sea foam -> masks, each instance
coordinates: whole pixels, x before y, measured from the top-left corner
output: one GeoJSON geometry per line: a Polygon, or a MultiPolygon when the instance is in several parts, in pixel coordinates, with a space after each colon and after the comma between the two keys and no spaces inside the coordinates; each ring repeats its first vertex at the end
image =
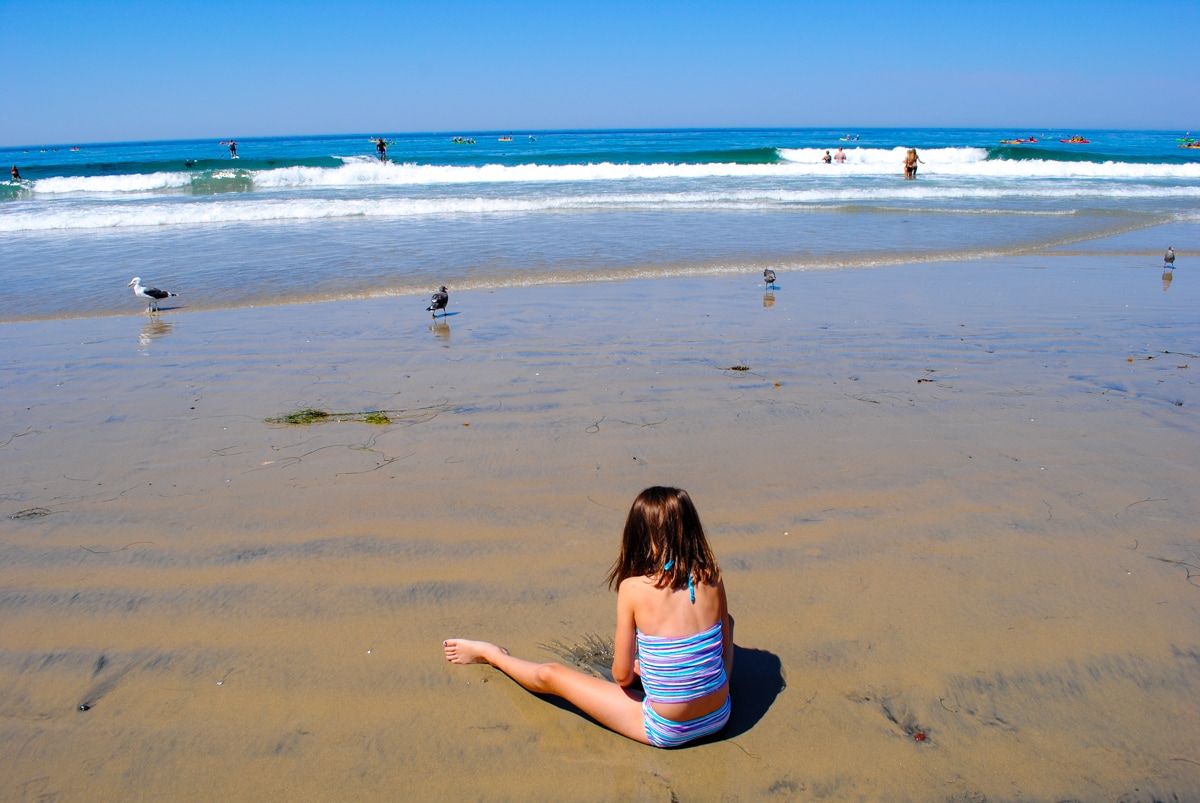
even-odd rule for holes
{"type": "MultiPolygon", "coordinates": [[[[387,162],[345,156],[338,167],[291,166],[251,171],[229,169],[206,171],[45,178],[32,183],[34,195],[129,195],[139,193],[178,193],[181,189],[202,195],[248,189],[271,191],[407,186],[552,184],[676,180],[690,181],[710,179],[755,180],[827,179],[861,177],[894,177],[902,175],[905,148],[878,149],[856,147],[845,151],[845,163],[824,164],[825,148],[778,148],[779,163],[743,164],[730,162],[682,163],[624,163],[433,165],[387,162]]],[[[937,148],[920,151],[919,176],[964,179],[1116,179],[1138,181],[1200,181],[1200,163],[1154,164],[1119,162],[990,159],[983,148],[937,148]]]]}
{"type": "MultiPolygon", "coordinates": [[[[668,179],[773,178],[832,177],[840,175],[867,176],[901,176],[905,148],[889,149],[851,149],[844,164],[824,164],[821,149],[780,149],[781,162],[773,164],[706,163],[694,164],[656,163],[603,163],[555,165],[540,164],[463,166],[352,162],[337,168],[292,167],[256,172],[253,179],[256,188],[340,187],[369,185],[504,184],[531,183],[607,182],[668,179]]],[[[942,175],[963,178],[1107,178],[1157,180],[1200,179],[1200,163],[1180,164],[1145,164],[1122,162],[1107,162],[987,159],[987,150],[976,148],[948,148],[920,151],[920,175],[942,175]]]]}
{"type": "Polygon", "coordinates": [[[52,207],[24,205],[0,215],[0,232],[38,231],[196,225],[355,218],[407,218],[578,211],[799,211],[848,205],[883,208],[893,206],[942,208],[948,202],[971,202],[971,211],[983,214],[1013,214],[1012,201],[1058,201],[1102,197],[1127,200],[1200,199],[1200,186],[1162,186],[1122,183],[1085,184],[1074,180],[1033,186],[1023,183],[991,184],[979,186],[947,186],[934,182],[905,182],[901,180],[887,185],[833,185],[694,191],[652,191],[617,193],[544,193],[494,197],[462,196],[440,197],[322,198],[241,195],[237,200],[210,198],[188,203],[142,199],[125,203],[74,202],[52,207]],[[980,202],[998,206],[974,208],[980,202]]]}
{"type": "Polygon", "coordinates": [[[158,190],[186,187],[192,182],[192,174],[181,172],[160,172],[145,174],[124,174],[97,176],[65,176],[44,178],[34,182],[32,189],[35,194],[110,193],[123,193],[152,192],[158,190]]]}

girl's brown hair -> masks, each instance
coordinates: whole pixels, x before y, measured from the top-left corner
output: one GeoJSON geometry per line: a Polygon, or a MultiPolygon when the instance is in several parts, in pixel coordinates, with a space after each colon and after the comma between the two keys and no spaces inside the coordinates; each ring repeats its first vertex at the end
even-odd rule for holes
{"type": "Polygon", "coordinates": [[[606,580],[611,590],[628,577],[648,576],[657,577],[656,587],[685,588],[690,578],[697,583],[715,584],[721,578],[720,569],[708,543],[696,509],[686,491],[670,487],[654,486],[644,490],[633,502],[624,529],[620,554],[606,580]]]}

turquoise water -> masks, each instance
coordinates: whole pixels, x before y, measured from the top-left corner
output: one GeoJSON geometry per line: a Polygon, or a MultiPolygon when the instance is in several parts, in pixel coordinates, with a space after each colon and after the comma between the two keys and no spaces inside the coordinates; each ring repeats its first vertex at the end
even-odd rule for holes
{"type": "Polygon", "coordinates": [[[422,296],[443,283],[453,290],[678,275],[831,270],[937,259],[970,259],[1058,246],[1200,217],[1200,150],[1179,148],[1185,132],[874,129],[850,131],[784,130],[511,132],[451,132],[415,135],[387,134],[389,161],[377,160],[372,135],[238,140],[238,160],[216,141],[58,145],[0,149],[0,162],[19,166],[21,182],[0,182],[0,273],[5,283],[0,320],[117,314],[141,309],[125,285],[133,277],[181,293],[170,305],[176,311],[368,296],[422,296]],[[916,147],[923,161],[916,181],[903,180],[901,162],[907,147],[916,147]],[[1000,140],[1031,137],[1039,142],[1005,146],[1000,140]],[[840,145],[845,163],[823,163],[840,145]],[[1061,143],[1076,133],[1090,140],[1086,145],[1061,143]]]}

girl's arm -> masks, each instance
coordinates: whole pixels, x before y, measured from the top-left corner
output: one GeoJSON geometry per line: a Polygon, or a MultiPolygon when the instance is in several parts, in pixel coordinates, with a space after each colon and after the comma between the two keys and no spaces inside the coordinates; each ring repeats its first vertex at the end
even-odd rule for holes
{"type": "Polygon", "coordinates": [[[734,655],[733,630],[733,619],[729,612],[727,599],[723,579],[719,584],[719,597],[722,623],[723,659],[727,678],[731,683],[734,655]]]}
{"type": "Polygon", "coordinates": [[[636,679],[636,630],[633,600],[634,593],[629,578],[618,587],[617,621],[614,642],[614,656],[612,671],[615,682],[621,687],[629,687],[636,679]]]}

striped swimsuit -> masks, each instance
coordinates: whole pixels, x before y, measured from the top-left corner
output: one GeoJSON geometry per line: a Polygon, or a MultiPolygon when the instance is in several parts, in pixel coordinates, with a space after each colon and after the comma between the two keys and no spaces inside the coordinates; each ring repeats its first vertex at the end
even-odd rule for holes
{"type": "Polygon", "coordinates": [[[725,726],[731,714],[731,704],[728,696],[722,706],[710,714],[682,723],[665,718],[652,708],[651,703],[680,703],[698,699],[721,689],[727,682],[723,658],[723,627],[719,621],[706,631],[692,636],[677,638],[648,636],[638,631],[636,635],[642,682],[645,693],[643,708],[647,735],[651,744],[657,747],[677,747],[695,739],[715,733],[725,726]]]}

